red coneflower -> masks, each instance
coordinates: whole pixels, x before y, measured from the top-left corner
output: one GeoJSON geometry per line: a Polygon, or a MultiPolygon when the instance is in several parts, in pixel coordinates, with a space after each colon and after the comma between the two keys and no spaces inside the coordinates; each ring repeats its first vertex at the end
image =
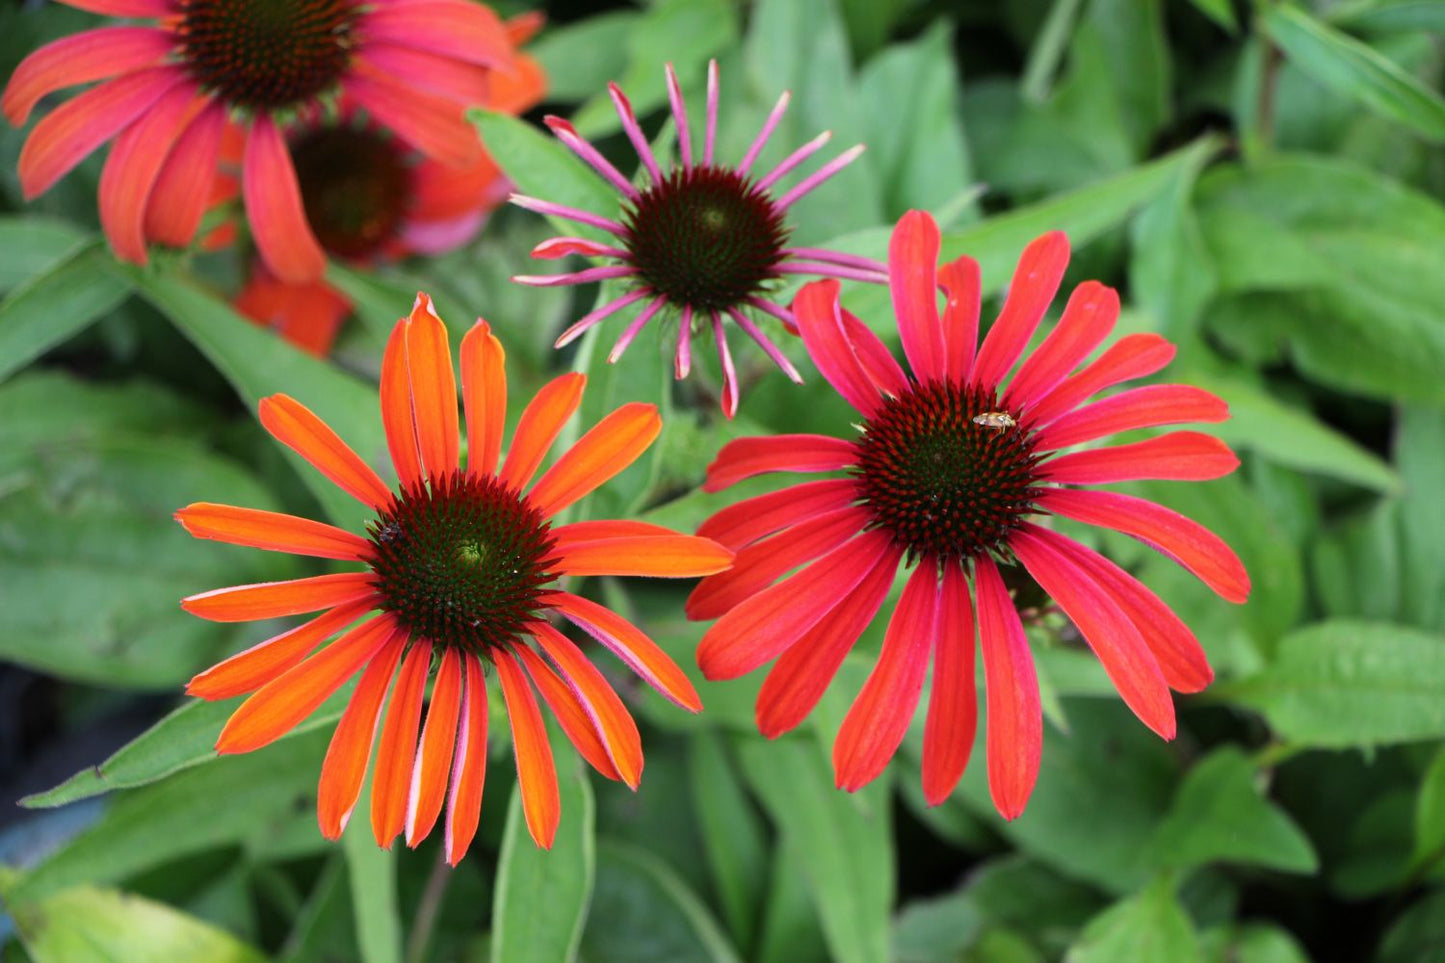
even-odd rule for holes
{"type": "Polygon", "coordinates": [[[792,312],[770,299],[769,286],[784,275],[803,274],[886,282],[886,267],[871,260],[819,249],[789,246],[788,208],[860,156],[862,144],[849,149],[783,193],[778,182],[826,144],[832,135],[826,132],[800,148],[767,173],[755,178],[750,169],[787,109],[789,94],[783,94],[743,158],[735,167],[718,162],[713,154],[717,128],[718,76],[716,61],[709,64],[705,129],[701,152],[695,153],[681,88],[671,64],[665,70],[680,156],[665,176],[642,131],[625,95],[615,83],[608,85],[615,108],[648,176],[648,187],[637,188],[565,120],[551,115],[545,119],[554,134],[622,194],[623,210],[620,220],[521,195],[511,198],[519,206],[592,226],[615,235],[615,245],[575,237],[557,237],[544,242],[531,253],[538,258],[557,258],[572,254],[611,259],[618,263],[562,275],[518,276],[512,280],[538,286],[567,285],[617,278],[633,282],[633,290],[595,309],[570,327],[555,343],[560,348],[620,309],[641,301],[646,305],[616,341],[608,360],[615,361],[647,323],[669,305],[681,312],[675,357],[675,378],[685,378],[690,369],[693,320],[710,323],[723,371],[723,411],[731,418],[738,404],[736,376],[724,329],[724,317],[732,319],[793,381],[801,380],[793,365],[746,314],[750,307],[779,318],[792,330],[792,312]]]}
{"type": "Polygon", "coordinates": [[[739,552],[732,570],[703,580],[687,602],[691,619],[721,618],[703,637],[697,659],[709,679],[736,678],[777,657],[757,700],[758,727],[771,738],[793,728],[811,711],[856,639],[882,605],[900,562],[917,562],[888,625],[878,663],[843,723],[833,750],[837,783],[851,792],[878,776],[894,753],[916,710],[931,652],[935,668],[924,736],[922,780],[927,801],[937,804],[951,792],[968,761],[976,726],[974,666],[975,624],[982,651],[987,698],[987,756],[991,793],[1000,813],[1011,820],[1022,812],[1037,776],[1043,734],[1038,684],[1022,625],[1000,572],[1019,564],[1077,626],[1129,707],[1155,732],[1172,739],[1176,726],[1170,691],[1198,692],[1213,674],[1194,635],[1153,592],[1101,554],[1038,523],[1050,513],[1127,533],[1176,560],[1228,601],[1242,602],[1249,593],[1249,576],[1221,539],[1174,511],[1134,496],[1072,487],[1144,479],[1205,480],[1232,472],[1239,462],[1222,441],[1183,430],[1126,445],[1060,452],[1129,428],[1227,419],[1225,403],[1198,388],[1167,385],[1134,388],[1085,404],[1094,393],[1163,368],[1175,349],[1157,334],[1128,335],[1079,371],[1073,371],[1110,333],[1119,311],[1116,292],[1093,281],[1075,288],[1056,328],[1014,371],[1060,284],[1070,252],[1063,233],[1046,234],[1024,250],[1000,316],[977,349],[980,296],[979,265],[967,257],[935,269],[941,243],[930,216],[911,211],[896,226],[889,249],[890,286],[910,378],[870,329],[839,306],[837,281],[805,285],[794,306],[805,344],[818,369],[863,418],[856,440],[810,435],[745,438],[728,443],[708,470],[704,488],[712,492],[764,472],[847,472],[743,501],[708,518],[698,531],[739,552]],[[940,282],[948,297],[941,318],[935,292],[940,282]]]}
{"type": "MultiPolygon", "coordinates": [[[[407,144],[402,138],[359,116],[353,106],[343,100],[338,117],[310,117],[288,129],[288,141],[306,219],[325,253],[353,264],[368,265],[412,256],[441,254],[469,242],[481,228],[491,210],[504,200],[511,186],[484,149],[473,162],[460,167],[443,164],[407,144]]],[[[258,261],[234,304],[243,315],[276,331],[288,341],[317,355],[327,355],[352,302],[323,280],[284,282],[258,261]]],[[[518,51],[510,74],[494,75],[483,106],[510,114],[525,112],[542,99],[546,78],[538,62],[518,51]]],[[[523,15],[506,23],[511,42],[520,46],[542,26],[540,15],[523,15]]],[[[223,159],[240,164],[240,152],[229,158],[223,149],[223,159]]]]}
{"type": "Polygon", "coordinates": [[[505,27],[488,7],[463,0],[295,0],[63,0],[72,6],[118,17],[153,18],[156,24],[113,26],[82,32],[45,46],[22,61],[4,91],[3,110],[12,124],[23,124],[40,98],[64,87],[102,81],[51,112],[35,126],[21,152],[18,175],[27,198],[41,194],[104,142],[115,139],[100,180],[99,203],[103,227],[118,257],[144,264],[148,241],[181,246],[191,242],[207,205],[228,118],[242,124],[246,132],[241,182],[246,211],[257,244],[273,275],[296,282],[321,276],[325,257],[305,218],[294,167],[281,128],[299,113],[317,109],[339,93],[428,156],[451,166],[475,163],[482,145],[462,114],[469,105],[484,103],[494,70],[512,69],[512,48],[505,27]]]}
{"type": "Polygon", "coordinates": [[[508,710],[527,825],[538,845],[550,847],[560,814],[553,758],[532,686],[536,687],[579,752],[603,775],[636,786],[644,763],[638,732],[623,703],[594,666],[548,619],[559,615],[596,639],[666,697],[695,712],[701,704],[687,677],[649,638],[614,612],[556,586],[559,576],[608,574],[685,577],[726,569],[732,553],[712,541],[633,521],[583,521],[554,527],[550,519],[631,464],[657,436],[661,422],[653,405],[628,403],[602,420],[531,484],[544,456],[580,402],[585,376],[565,374],[544,387],[523,412],[504,465],[499,462],[507,406],[503,348],[480,321],[461,342],[461,377],[469,456],[460,470],[456,392],[445,327],[422,294],[409,318],[398,323],[386,348],[381,375],[381,415],[401,487],[395,492],[311,411],[284,394],[262,400],[259,418],[270,433],[375,513],[365,537],[316,521],[263,511],[199,502],[176,513],[193,536],[266,549],[361,563],[365,570],[221,589],[186,598],[181,605],[196,616],[218,621],[252,621],[322,611],[320,616],[214,666],[192,679],[187,692],[211,700],[254,692],[231,716],[216,745],[222,754],[256,750],[288,732],[357,672],[361,677],[336,730],[321,773],[317,813],[324,836],[339,837],[357,800],[388,687],[397,677],[381,734],[373,785],[371,824],[380,846],[402,833],[412,847],[430,832],[447,798],[446,857],[459,862],[476,830],[484,775],[487,717],[485,666],[495,667],[508,710]],[[423,727],[422,697],[434,664],[436,683],[423,727]],[[312,654],[322,641],[345,628],[339,639],[312,654]]]}

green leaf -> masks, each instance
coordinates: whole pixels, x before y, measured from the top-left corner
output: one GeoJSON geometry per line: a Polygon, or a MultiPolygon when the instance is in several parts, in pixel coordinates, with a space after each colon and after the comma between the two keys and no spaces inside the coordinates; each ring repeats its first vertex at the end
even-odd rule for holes
{"type": "Polygon", "coordinates": [[[1392,0],[1387,4],[1365,3],[1353,4],[1331,10],[1331,21],[1337,26],[1368,33],[1409,32],[1418,31],[1437,34],[1445,32],[1445,5],[1436,0],[1392,0]]]}
{"type": "Polygon", "coordinates": [[[1290,932],[1274,924],[1262,923],[1248,923],[1230,927],[1217,927],[1202,934],[1201,941],[1207,963],[1310,963],[1310,958],[1290,932]]]}
{"type": "Polygon", "coordinates": [[[721,736],[711,730],[701,730],[691,741],[688,760],[692,790],[709,869],[727,923],[737,945],[746,948],[752,945],[761,900],[758,895],[764,887],[768,871],[768,862],[763,826],[741,785],[721,736]]]}
{"type": "Polygon", "coordinates": [[[210,765],[181,773],[163,782],[119,795],[100,820],[18,881],[11,894],[18,902],[37,899],[78,884],[116,881],[176,857],[273,835],[296,810],[314,809],[316,777],[327,740],[319,732],[247,754],[223,758],[210,765]]]}
{"type": "Polygon", "coordinates": [[[1309,840],[1282,809],[1264,798],[1256,787],[1257,772],[1248,758],[1236,747],[1226,746],[1209,754],[1189,770],[1175,797],[1169,813],[1154,837],[1153,844],[1160,867],[1186,869],[1221,861],[1258,865],[1288,872],[1312,874],[1320,865],[1309,840]]]}
{"type": "Polygon", "coordinates": [[[1157,330],[1177,341],[1185,340],[1196,330],[1199,317],[1217,289],[1215,271],[1201,234],[1192,201],[1196,180],[1209,155],[1195,154],[1191,164],[1179,167],[1167,187],[1141,211],[1131,227],[1132,258],[1129,273],[1131,292],[1135,300],[1155,316],[1157,330]]]}
{"type": "Polygon", "coordinates": [[[1215,694],[1262,711],[1274,732],[1288,742],[1319,748],[1344,748],[1445,737],[1445,701],[1439,697],[1445,682],[1445,637],[1393,624],[1334,620],[1314,624],[1289,634],[1281,641],[1276,659],[1258,676],[1216,686],[1215,694]]]}
{"type": "MultiPolygon", "coordinates": [[[[276,393],[290,394],[320,417],[365,460],[375,465],[387,460],[376,391],[332,365],[303,352],[241,317],[228,305],[186,278],[117,267],[132,277],[139,293],[167,317],[227,378],[250,409],[255,410],[261,398],[276,393]]],[[[367,510],[287,448],[286,455],[333,520],[342,527],[355,528],[367,510]]],[[[401,310],[410,310],[410,301],[401,310]]]]}
{"type": "Polygon", "coordinates": [[[78,252],[79,248],[93,243],[93,236],[70,222],[38,216],[0,215],[0,249],[7,253],[0,266],[0,291],[6,291],[54,267],[62,260],[78,252]]]}
{"type": "Polygon", "coordinates": [[[749,739],[739,747],[744,774],[787,843],[797,848],[832,955],[840,963],[884,963],[888,958],[889,913],[893,902],[895,873],[886,779],[852,796],[833,790],[833,778],[816,746],[791,737],[769,743],[749,739]]]}
{"type": "Polygon", "coordinates": [[[757,963],[832,963],[811,894],[798,846],[784,839],[773,850],[772,869],[763,906],[763,920],[754,958],[757,963]]]}
{"type": "Polygon", "coordinates": [[[1436,890],[1422,896],[1393,919],[1380,944],[1373,963],[1417,963],[1434,958],[1445,941],[1445,891],[1436,890]]]}
{"type": "Polygon", "coordinates": [[[356,936],[363,963],[399,963],[402,959],[402,925],[398,911],[396,857],[395,851],[377,846],[370,826],[371,780],[367,782],[353,812],[354,817],[343,834],[342,843],[347,868],[356,936]]]}
{"type": "Polygon", "coordinates": [[[124,892],[90,886],[79,886],[40,901],[6,902],[25,949],[34,963],[168,963],[179,960],[204,960],[208,963],[263,963],[266,956],[227,933],[163,904],[124,892]]]}
{"type": "Polygon", "coordinates": [[[1090,922],[1065,958],[1066,963],[1114,963],[1126,959],[1134,963],[1201,963],[1202,958],[1191,921],[1176,897],[1171,880],[1161,877],[1137,895],[1115,904],[1090,922]]]}
{"type": "Polygon", "coordinates": [[[1232,4],[1229,0],[1190,0],[1197,9],[1212,20],[1222,28],[1231,34],[1238,33],[1238,22],[1232,4]]]}
{"type": "MultiPolygon", "coordinates": [[[[131,285],[111,272],[111,257],[101,241],[97,240],[64,257],[13,290],[0,303],[0,381],[9,376],[48,350],[60,344],[118,306],[130,293],[131,285]]],[[[8,252],[15,248],[3,247],[8,252]]]]}
{"type": "Polygon", "coordinates": [[[1422,779],[1416,802],[1415,827],[1414,865],[1419,868],[1426,868],[1445,860],[1445,746],[1442,746],[1435,754],[1422,779]]]}
{"type": "Polygon", "coordinates": [[[639,847],[603,840],[597,850],[596,884],[581,947],[583,957],[592,960],[625,960],[629,963],[741,963],[741,959],[702,902],[667,863],[639,847]]]}
{"type": "Polygon", "coordinates": [[[1432,142],[1445,141],[1445,100],[1369,46],[1318,21],[1297,6],[1278,4],[1263,9],[1261,21],[1270,37],[1293,63],[1318,81],[1355,100],[1379,114],[1404,124],[1432,142]]]}
{"type": "Polygon", "coordinates": [[[536,846],[527,830],[521,803],[520,787],[513,792],[507,816],[494,896],[491,953],[492,963],[562,963],[576,959],[593,887],[595,862],[594,801],[590,783],[569,750],[563,757],[558,771],[562,817],[550,852],[536,846]]]}
{"type": "Polygon", "coordinates": [[[1396,520],[1400,548],[1399,571],[1400,619],[1408,624],[1445,632],[1445,514],[1436,511],[1440,492],[1445,490],[1445,447],[1437,442],[1445,433],[1445,411],[1421,407],[1405,407],[1400,411],[1395,442],[1395,460],[1404,483],[1405,493],[1398,503],[1396,520]]]}
{"type": "Polygon", "coordinates": [[[621,76],[626,66],[629,35],[635,30],[641,15],[637,10],[622,9],[603,13],[548,29],[530,47],[528,52],[541,63],[546,73],[548,99],[562,102],[580,101],[592,96],[609,82],[621,76]]]}
{"type": "Polygon", "coordinates": [[[967,958],[967,954],[977,941],[986,922],[966,892],[956,892],[928,899],[911,901],[901,908],[894,929],[892,959],[898,963],[947,963],[967,958]]]}

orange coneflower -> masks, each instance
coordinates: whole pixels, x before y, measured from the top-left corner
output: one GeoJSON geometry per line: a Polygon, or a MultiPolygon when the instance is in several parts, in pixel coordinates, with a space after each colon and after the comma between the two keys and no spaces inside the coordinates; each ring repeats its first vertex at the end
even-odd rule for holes
{"type": "Polygon", "coordinates": [[[683,577],[716,573],[729,565],[732,553],[712,541],[633,521],[583,521],[553,526],[554,517],[632,463],[655,439],[661,424],[655,406],[630,402],[603,419],[531,484],[545,454],[579,404],[586,378],[565,374],[542,388],[523,413],[504,463],[499,462],[507,399],[503,348],[482,321],[461,342],[461,376],[469,455],[461,470],[456,390],[445,327],[422,294],[408,319],[397,323],[384,355],[380,411],[400,485],[395,492],[310,410],[284,394],[262,399],[259,416],[266,429],[375,514],[364,537],[317,521],[263,511],[199,502],[176,513],[190,534],[242,545],[360,563],[364,570],[210,591],[183,600],[188,612],[216,621],[249,621],[321,611],[322,615],[212,667],[192,680],[188,692],[211,700],[254,692],[232,715],[216,745],[223,754],[256,750],[286,733],[359,671],[361,678],[336,730],[321,773],[317,813],[324,836],[339,837],[357,800],[388,687],[394,689],[381,733],[373,789],[371,825],[380,846],[402,833],[413,847],[430,831],[447,799],[445,850],[452,865],[462,857],[476,830],[485,766],[487,666],[495,668],[508,710],[527,825],[538,845],[549,847],[559,819],[559,801],[553,759],[532,687],[536,687],[577,749],[601,774],[636,787],[644,763],[638,732],[625,707],[600,673],[548,617],[559,616],[594,637],[667,698],[695,712],[701,704],[688,678],[648,637],[616,613],[557,586],[559,576],[608,574],[683,577]],[[422,698],[434,665],[436,683],[423,727],[422,698]],[[312,654],[322,641],[345,628],[339,639],[312,654]]]}

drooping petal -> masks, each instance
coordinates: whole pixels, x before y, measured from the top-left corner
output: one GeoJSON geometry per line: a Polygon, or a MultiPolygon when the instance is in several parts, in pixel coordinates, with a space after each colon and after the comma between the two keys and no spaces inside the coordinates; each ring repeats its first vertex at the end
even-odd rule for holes
{"type": "Polygon", "coordinates": [[[68,6],[101,14],[118,17],[138,17],[161,18],[173,12],[172,0],[63,0],[68,6]]]}
{"type": "Polygon", "coordinates": [[[841,509],[807,520],[764,540],[751,544],[738,553],[732,568],[702,580],[686,600],[685,611],[689,619],[699,621],[717,618],[769,586],[786,573],[831,551],[867,527],[872,520],[872,513],[863,507],[846,506],[841,509]]]}
{"type": "Polygon", "coordinates": [[[504,349],[486,322],[479,320],[463,339],[460,356],[462,388],[468,439],[468,472],[475,476],[495,473],[500,455],[505,424],[507,390],[504,349]]]}
{"type": "Polygon", "coordinates": [[[1183,385],[1150,385],[1126,390],[1071,411],[1036,433],[1035,442],[1040,449],[1060,449],[1133,429],[1179,423],[1222,422],[1229,418],[1228,406],[1222,399],[1200,388],[1183,385]]]}
{"type": "Polygon", "coordinates": [[[556,665],[561,675],[575,691],[602,737],[609,757],[623,782],[635,789],[640,779],[644,762],[640,737],[635,723],[626,707],[601,672],[590,662],[576,645],[547,623],[539,623],[533,636],[556,665]]]}
{"type": "Polygon", "coordinates": [[[838,670],[847,654],[885,601],[903,551],[895,546],[880,558],[853,589],[779,657],[765,679],[756,701],[756,720],[761,733],[771,740],[795,728],[814,708],[838,670]]]}
{"type": "Polygon", "coordinates": [[[182,131],[171,147],[152,189],[145,217],[145,235],[154,241],[179,248],[190,244],[212,199],[211,185],[215,178],[226,120],[226,109],[219,101],[213,101],[182,131]]]}
{"type": "Polygon", "coordinates": [[[413,848],[430,833],[440,813],[448,786],[453,753],[457,740],[463,681],[462,656],[457,648],[448,647],[442,657],[412,770],[406,810],[405,837],[407,846],[413,848]]]}
{"type": "Polygon", "coordinates": [[[411,395],[407,358],[406,323],[400,320],[393,328],[384,352],[380,377],[380,405],[383,425],[391,458],[403,491],[408,492],[420,488],[424,479],[416,421],[411,395]]]}
{"type": "Polygon", "coordinates": [[[1038,776],[1042,745],[1042,708],[1036,672],[1019,616],[992,559],[984,555],[975,560],[975,590],[977,594],[978,626],[985,677],[987,721],[986,749],[990,791],[997,811],[1007,820],[1015,819],[1023,812],[1038,776]]]}
{"type": "Polygon", "coordinates": [[[783,434],[735,439],[727,443],[708,467],[702,490],[711,493],[718,492],[744,479],[768,472],[822,472],[847,468],[857,462],[857,451],[852,443],[828,436],[808,434],[783,434]]]}
{"type": "Polygon", "coordinates": [[[936,562],[926,557],[911,574],[888,626],[879,659],[843,721],[834,744],[833,760],[837,787],[852,793],[880,775],[901,743],[916,710],[937,631],[938,597],[939,593],[936,562]]]}
{"type": "Polygon", "coordinates": [[[947,356],[946,362],[948,378],[955,384],[962,384],[970,374],[976,354],[981,307],[981,274],[978,261],[966,256],[941,266],[938,272],[938,282],[945,289],[946,299],[941,324],[947,356]]]}
{"type": "Polygon", "coordinates": [[[423,639],[413,638],[402,664],[383,723],[372,784],[371,821],[374,836],[379,846],[387,847],[405,828],[410,780],[417,751],[417,740],[424,696],[431,658],[431,645],[423,639]]]}
{"type": "Polygon", "coordinates": [[[366,73],[405,77],[408,83],[425,92],[451,100],[463,107],[487,105],[493,72],[485,67],[410,47],[376,41],[353,53],[353,60],[366,73]]]}
{"type": "Polygon", "coordinates": [[[924,734],[922,766],[922,782],[925,799],[929,805],[938,805],[947,798],[966,769],[975,739],[977,722],[977,696],[975,678],[975,619],[967,582],[960,564],[952,558],[944,562],[934,653],[932,687],[924,734]]]}
{"type": "MultiPolygon", "coordinates": [[[[449,166],[461,168],[479,162],[484,155],[481,142],[475,131],[465,119],[462,107],[452,99],[428,93],[378,70],[353,66],[343,83],[343,92],[368,111],[381,126],[391,130],[426,156],[449,166]]],[[[483,9],[482,4],[468,4],[477,9],[483,9]]]]}
{"type": "Polygon", "coordinates": [[[291,282],[304,282],[318,279],[325,271],[326,257],[306,218],[298,178],[283,135],[268,115],[262,114],[254,118],[246,142],[242,173],[243,195],[247,217],[258,249],[268,268],[280,279],[291,282]]]}
{"type": "Polygon", "coordinates": [[[1060,382],[1107,337],[1116,323],[1119,311],[1119,299],[1116,291],[1095,281],[1086,281],[1075,288],[1057,325],[1038,348],[1027,357],[1010,383],[1004,395],[1005,406],[1013,408],[1027,407],[1060,382]]]}
{"type": "Polygon", "coordinates": [[[1043,427],[1099,391],[1124,381],[1146,376],[1163,368],[1174,356],[1176,349],[1172,344],[1156,333],[1129,334],[1114,344],[1097,359],[1080,371],[1068,377],[1033,402],[1026,412],[1026,421],[1030,427],[1043,427]]]}
{"type": "Polygon", "coordinates": [[[488,703],[485,680],[479,658],[468,654],[465,658],[465,674],[461,721],[453,765],[445,828],[445,850],[448,863],[455,867],[469,847],[478,825],[485,778],[487,755],[488,703]]]}
{"type": "Polygon", "coordinates": [[[167,31],[150,27],[114,26],[86,31],[56,40],[31,53],[16,67],[5,88],[0,107],[12,126],[23,127],[35,105],[48,94],[67,87],[104,79],[154,65],[168,54],[174,45],[174,37],[167,31]]]}
{"type": "Polygon", "coordinates": [[[434,483],[459,468],[459,431],[456,387],[446,329],[427,295],[419,293],[405,328],[407,366],[419,449],[426,474],[434,483]]]}
{"type": "Polygon", "coordinates": [[[619,575],[653,577],[686,578],[710,575],[728,569],[734,553],[709,539],[669,533],[665,535],[633,535],[587,541],[573,541],[565,547],[559,547],[554,572],[563,575],[619,575]]]}
{"type": "Polygon", "coordinates": [[[337,840],[345,829],[357,801],[368,764],[385,695],[404,651],[407,637],[404,630],[393,629],[382,649],[368,664],[335,730],[323,763],[318,788],[317,811],[320,830],[326,839],[337,840]]]}
{"type": "Polygon", "coordinates": [[[513,45],[504,24],[490,7],[462,0],[404,0],[404,2],[373,6],[359,22],[357,30],[363,39],[397,44],[434,53],[449,58],[496,68],[508,69],[513,57],[513,45]]]}
{"type": "Polygon", "coordinates": [[[832,279],[807,283],[799,292],[793,304],[793,312],[806,347],[820,373],[838,393],[866,418],[875,414],[882,400],[876,386],[862,366],[844,332],[839,301],[840,285],[832,279]]]}
{"type": "Polygon", "coordinates": [[[1099,589],[1087,571],[1059,550],[1045,530],[1028,523],[1011,535],[1010,545],[1029,573],[1077,626],[1127,705],[1147,725],[1165,739],[1173,739],[1175,732],[1174,708],[1166,681],[1156,660],[1136,628],[1110,597],[1099,589]]]}
{"type": "Polygon", "coordinates": [[[302,404],[289,396],[279,394],[263,398],[259,405],[259,418],[263,426],[279,441],[294,451],[339,487],[372,509],[379,511],[390,502],[391,492],[376,473],[317,416],[302,404]]]}
{"type": "Polygon", "coordinates": [[[1151,501],[1114,492],[1065,489],[1039,489],[1033,500],[1037,507],[1084,523],[1113,529],[1132,536],[1179,563],[1226,600],[1243,604],[1250,592],[1250,578],[1238,556],[1217,535],[1193,520],[1151,501]]]}
{"type": "Polygon", "coordinates": [[[287,514],[209,503],[194,503],[174,513],[176,518],[193,537],[270,550],[323,558],[359,561],[371,556],[371,543],[361,537],[328,524],[287,514]]]}
{"type": "Polygon", "coordinates": [[[580,403],[586,381],[586,376],[575,372],[559,376],[542,387],[524,410],[517,427],[500,476],[501,480],[514,490],[520,491],[527,486],[553,443],[580,403]]]}
{"type": "Polygon", "coordinates": [[[101,225],[118,259],[138,264],[147,263],[145,218],[150,196],[171,144],[206,100],[185,84],[177,84],[169,89],[141,116],[116,138],[102,171],[98,195],[101,225]]]}
{"type": "Polygon", "coordinates": [[[551,517],[585,496],[632,464],[653,442],[661,430],[661,419],[654,404],[631,402],[620,407],[605,417],[586,433],[543,474],[529,494],[530,501],[546,517],[551,517]]]}
{"type": "Polygon", "coordinates": [[[709,680],[733,679],[745,674],[781,655],[855,587],[889,549],[890,537],[877,529],[863,534],[816,560],[795,575],[747,599],[718,620],[703,637],[697,649],[698,663],[709,680]]]}
{"type": "Polygon", "coordinates": [[[287,581],[260,583],[217,589],[190,596],[181,601],[182,608],[194,615],[216,622],[240,622],[296,615],[375,598],[374,574],[369,571],[316,576],[287,581]]]}
{"type": "Polygon", "coordinates": [[[668,699],[693,712],[701,712],[701,701],[692,683],[672,659],[654,642],[624,618],[599,604],[563,591],[544,593],[538,600],[539,604],[553,607],[611,651],[651,686],[668,699]]]}
{"type": "Polygon", "coordinates": [[[903,348],[913,372],[920,382],[942,379],[946,372],[947,360],[937,301],[937,277],[936,268],[940,247],[940,236],[937,223],[923,211],[911,210],[899,220],[891,235],[888,260],[891,295],[903,348]]]}
{"type": "Polygon", "coordinates": [[[970,381],[985,386],[997,386],[1019,358],[1046,312],[1060,284],[1069,259],[1068,239],[1062,232],[1052,231],[1033,241],[1021,256],[1000,315],[984,339],[974,363],[970,381]]]}
{"type": "Polygon", "coordinates": [[[373,601],[369,598],[362,601],[336,607],[308,622],[275,636],[232,656],[197,675],[186,685],[187,694],[209,700],[223,699],[255,691],[301,662],[324,640],[373,609],[373,601]]]}
{"type": "Polygon", "coordinates": [[[697,535],[711,538],[731,549],[738,550],[759,539],[803,521],[846,507],[858,498],[855,482],[851,479],[828,479],[821,481],[804,483],[743,500],[716,512],[699,526],[697,535]]]}
{"type": "Polygon", "coordinates": [[[1221,440],[1193,431],[1175,431],[1139,442],[1064,454],[1043,463],[1037,468],[1040,478],[1063,484],[1100,484],[1148,479],[1200,481],[1223,477],[1238,467],[1239,460],[1221,440]]]}
{"type": "Polygon", "coordinates": [[[228,720],[217,740],[216,751],[223,754],[247,752],[265,746],[288,732],[308,716],[380,651],[397,625],[390,616],[382,615],[352,629],[333,643],[265,685],[245,701],[228,720]]]}
{"type": "Polygon", "coordinates": [[[514,651],[539,692],[573,746],[584,759],[606,778],[619,782],[621,777],[607,750],[596,722],[576,691],[568,685],[546,661],[528,646],[518,645],[514,651]]]}
{"type": "Polygon", "coordinates": [[[560,800],[554,761],[543,720],[533,692],[515,658],[506,650],[498,649],[492,653],[502,687],[512,734],[523,810],[530,835],[539,847],[550,850],[560,818],[560,800]]]}

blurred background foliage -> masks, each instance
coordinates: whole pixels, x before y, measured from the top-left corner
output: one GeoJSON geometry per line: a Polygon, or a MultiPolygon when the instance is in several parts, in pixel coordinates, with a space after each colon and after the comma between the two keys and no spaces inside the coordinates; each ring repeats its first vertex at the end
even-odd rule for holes
{"type": "MultiPolygon", "coordinates": [[[[740,434],[838,428],[849,414],[816,375],[800,390],[747,352],[739,419],[717,416],[715,360],[680,386],[668,379],[666,337],[646,335],[615,368],[591,339],[560,355],[549,343],[598,293],[512,286],[545,226],[525,211],[500,210],[473,245],[378,272],[332,268],[357,310],[332,361],[314,360],[239,318],[226,303],[238,283],[234,258],[161,253],[146,270],[116,264],[99,236],[94,203],[98,157],[34,204],[21,204],[14,171],[23,132],[0,133],[0,783],[23,807],[0,810],[4,959],[64,963],[99,960],[728,963],[1034,963],[1268,963],[1445,960],[1445,99],[1445,3],[1428,0],[1017,0],[661,0],[639,5],[556,0],[534,50],[551,76],[546,111],[567,115],[619,163],[631,160],[604,86],[618,79],[652,133],[667,137],[662,63],[673,62],[694,95],[713,56],[722,66],[721,157],[739,156],[781,89],[795,105],[770,150],[779,154],[824,128],[869,148],[865,158],[797,207],[797,238],[881,257],[890,224],[908,208],[929,208],[945,225],[944,256],[974,255],[996,295],[1026,241],[1048,228],[1066,229],[1076,251],[1068,282],[1099,277],[1124,293],[1123,331],[1159,331],[1181,346],[1167,376],[1226,396],[1235,416],[1218,430],[1244,457],[1240,472],[1208,485],[1136,487],[1219,531],[1242,556],[1256,584],[1248,605],[1229,608],[1172,565],[1122,537],[1104,546],[1159,591],[1199,634],[1219,674],[1209,691],[1180,700],[1180,738],[1162,744],[1131,717],[1067,625],[1047,619],[1033,629],[1049,722],[1039,786],[1023,818],[1004,824],[990,806],[980,753],[947,803],[926,809],[918,784],[921,721],[885,777],[853,796],[833,790],[827,747],[879,644],[875,625],[808,724],[771,744],[756,734],[751,711],[760,677],[700,686],[708,711],[687,718],[636,685],[623,691],[644,725],[648,766],[640,793],[587,777],[562,749],[563,821],[552,853],[535,851],[521,824],[507,749],[494,747],[478,844],[456,872],[438,874],[437,837],[415,850],[378,851],[361,825],[332,846],[315,829],[314,784],[336,699],[293,735],[257,754],[217,759],[209,747],[232,705],[187,702],[178,693],[190,674],[261,636],[184,617],[175,600],[214,586],[305,574],[300,562],[188,539],[169,514],[199,498],[358,521],[338,494],[268,441],[251,415],[257,398],[282,389],[303,399],[364,453],[382,452],[374,382],[383,336],[419,288],[432,293],[456,336],[482,314],[504,339],[518,398],[568,364],[591,375],[582,424],[627,400],[657,400],[668,411],[666,432],[640,464],[595,495],[594,515],[635,514],[689,530],[726,500],[692,491],[722,440],[740,434]]],[[[487,146],[523,192],[606,211],[616,200],[537,126],[529,117],[476,116],[487,146]]],[[[701,628],[681,620],[681,590],[615,582],[591,587],[646,628],[690,671],[701,628]]],[[[53,3],[0,6],[0,61],[7,74],[26,53],[97,18],[53,3]]],[[[886,337],[897,338],[884,291],[851,289],[852,307],[886,337]]]]}

